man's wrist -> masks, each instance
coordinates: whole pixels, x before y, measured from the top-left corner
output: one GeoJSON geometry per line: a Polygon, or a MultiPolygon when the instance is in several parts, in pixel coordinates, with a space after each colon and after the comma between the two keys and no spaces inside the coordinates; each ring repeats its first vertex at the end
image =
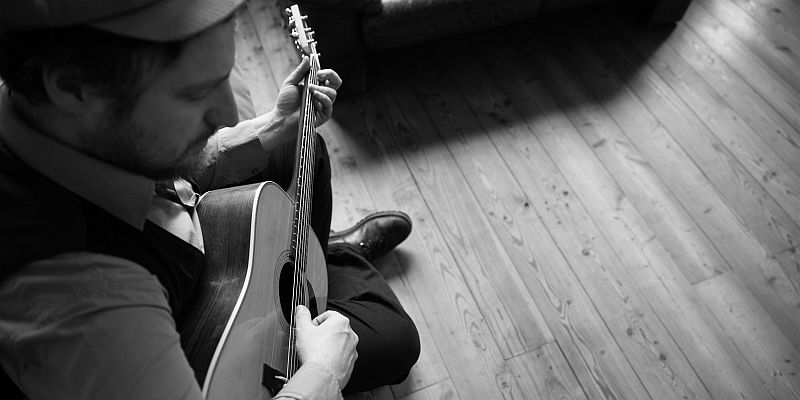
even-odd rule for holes
{"type": "Polygon", "coordinates": [[[328,368],[322,364],[317,362],[310,361],[303,364],[301,367],[278,394],[275,398],[308,399],[342,400],[341,387],[338,381],[328,368]]]}
{"type": "Polygon", "coordinates": [[[294,130],[289,126],[288,118],[274,109],[260,116],[253,120],[256,125],[257,136],[264,150],[267,151],[273,150],[276,146],[281,144],[294,136],[289,132],[294,130]]]}

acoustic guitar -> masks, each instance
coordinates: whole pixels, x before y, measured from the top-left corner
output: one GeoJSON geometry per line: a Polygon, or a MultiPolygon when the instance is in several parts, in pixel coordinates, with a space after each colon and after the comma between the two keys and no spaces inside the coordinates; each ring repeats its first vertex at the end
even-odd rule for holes
{"type": "Polygon", "coordinates": [[[325,258],[318,240],[309,226],[313,188],[314,154],[316,148],[315,115],[308,84],[317,84],[317,76],[320,66],[312,31],[307,27],[298,7],[294,5],[288,10],[290,27],[297,47],[310,58],[310,71],[304,80],[293,182],[287,194],[273,181],[207,192],[202,197],[197,207],[202,228],[207,262],[205,275],[200,284],[193,307],[182,322],[181,335],[184,348],[206,399],[254,399],[269,398],[275,395],[300,366],[295,346],[293,310],[299,304],[307,305],[314,316],[324,311],[326,306],[327,284],[325,258]]]}

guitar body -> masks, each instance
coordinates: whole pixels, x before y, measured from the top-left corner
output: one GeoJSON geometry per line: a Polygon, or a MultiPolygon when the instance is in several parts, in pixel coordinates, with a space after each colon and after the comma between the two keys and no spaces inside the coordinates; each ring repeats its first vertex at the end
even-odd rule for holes
{"type": "MultiPolygon", "coordinates": [[[[292,232],[294,201],[274,182],[256,184],[208,192],[201,199],[197,209],[202,226],[207,264],[204,278],[198,283],[197,296],[181,325],[182,343],[206,398],[211,399],[268,399],[274,395],[262,384],[267,370],[286,371],[290,326],[293,271],[292,232]]],[[[326,310],[327,279],[325,258],[318,240],[309,228],[305,286],[313,316],[326,310]]]]}

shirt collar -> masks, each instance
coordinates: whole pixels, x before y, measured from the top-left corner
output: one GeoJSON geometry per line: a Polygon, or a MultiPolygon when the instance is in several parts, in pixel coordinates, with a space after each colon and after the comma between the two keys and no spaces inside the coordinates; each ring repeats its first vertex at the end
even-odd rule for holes
{"type": "Polygon", "coordinates": [[[15,155],[32,168],[63,187],[137,229],[143,230],[148,210],[154,196],[154,180],[134,174],[79,152],[55,141],[36,131],[21,120],[13,108],[7,87],[0,88],[0,139],[15,155]]]}

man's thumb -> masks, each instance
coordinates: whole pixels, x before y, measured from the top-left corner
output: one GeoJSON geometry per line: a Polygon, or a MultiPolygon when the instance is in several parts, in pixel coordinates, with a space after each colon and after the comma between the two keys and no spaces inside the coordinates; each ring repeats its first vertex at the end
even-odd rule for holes
{"type": "Polygon", "coordinates": [[[302,305],[298,305],[295,309],[295,322],[297,329],[311,324],[311,315],[309,309],[302,305]]]}

